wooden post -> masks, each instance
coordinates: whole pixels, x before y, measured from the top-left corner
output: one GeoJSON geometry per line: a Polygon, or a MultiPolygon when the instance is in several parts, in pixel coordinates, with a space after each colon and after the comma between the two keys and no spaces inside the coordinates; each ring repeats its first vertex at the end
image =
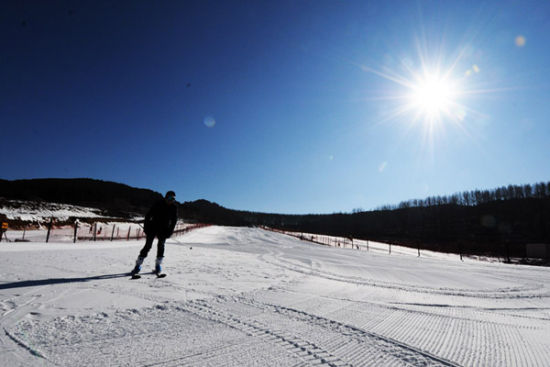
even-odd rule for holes
{"type": "Polygon", "coordinates": [[[74,230],[73,243],[76,243],[77,235],[78,224],[78,220],[76,220],[74,224],[74,230]]]}
{"type": "Polygon", "coordinates": [[[127,236],[127,240],[129,240],[130,239],[131,227],[130,225],[129,228],[127,236]]]}
{"type": "Polygon", "coordinates": [[[391,242],[389,245],[389,253],[391,256],[391,242]]]}
{"type": "Polygon", "coordinates": [[[369,251],[369,240],[365,241],[367,242],[367,251],[369,251]]]}
{"type": "Polygon", "coordinates": [[[50,242],[49,241],[50,234],[53,223],[53,218],[52,216],[48,225],[47,237],[46,238],[46,243],[50,242]]]}
{"type": "Polygon", "coordinates": [[[113,227],[111,237],[111,241],[113,241],[115,229],[116,227],[116,225],[113,225],[113,227]]]}
{"type": "Polygon", "coordinates": [[[97,233],[97,222],[95,222],[93,226],[93,241],[96,241],[97,233]]]}
{"type": "Polygon", "coordinates": [[[2,241],[2,237],[5,237],[6,239],[7,242],[8,240],[6,233],[8,229],[8,224],[7,222],[3,222],[1,223],[0,232],[0,242],[2,241]]]}

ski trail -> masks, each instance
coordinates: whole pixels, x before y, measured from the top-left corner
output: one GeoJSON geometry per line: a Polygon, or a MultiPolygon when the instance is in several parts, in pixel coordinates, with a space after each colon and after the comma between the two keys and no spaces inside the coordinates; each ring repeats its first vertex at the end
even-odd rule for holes
{"type": "Polygon", "coordinates": [[[311,294],[300,290],[277,289],[270,292],[258,293],[252,297],[255,301],[267,304],[285,311],[292,310],[312,315],[355,327],[368,333],[399,342],[437,357],[461,365],[511,365],[511,361],[519,361],[515,365],[546,366],[545,359],[549,357],[546,339],[549,328],[548,322],[511,316],[504,319],[499,316],[493,321],[487,317],[487,310],[474,307],[444,307],[418,304],[411,307],[396,307],[391,304],[384,304],[311,294]],[[495,342],[499,347],[494,349],[495,342]]]}
{"type": "Polygon", "coordinates": [[[35,347],[13,333],[10,329],[16,325],[20,319],[26,315],[36,314],[34,304],[39,298],[41,302],[45,299],[53,299],[53,296],[43,297],[41,293],[36,293],[36,290],[32,290],[4,300],[0,303],[0,308],[3,312],[0,318],[0,325],[2,325],[2,332],[0,332],[0,349],[7,355],[11,355],[10,363],[20,363],[21,366],[26,366],[35,363],[39,360],[41,365],[46,366],[56,365],[35,347]]]}
{"type": "Polygon", "coordinates": [[[173,303],[142,309],[135,309],[77,317],[73,316],[59,317],[49,321],[43,321],[28,319],[21,321],[10,330],[10,334],[54,363],[63,366],[133,365],[170,366],[185,366],[222,365],[230,361],[229,365],[236,366],[240,360],[247,365],[270,365],[291,366],[305,360],[288,352],[279,338],[257,338],[251,335],[252,327],[240,326],[234,321],[206,311],[196,304],[190,303],[173,303]]]}
{"type": "Polygon", "coordinates": [[[243,302],[249,305],[259,308],[264,312],[268,310],[273,313],[283,315],[291,319],[302,321],[310,325],[319,326],[326,330],[336,333],[342,340],[333,339],[329,342],[339,345],[346,345],[349,341],[354,340],[359,341],[363,344],[375,345],[387,355],[391,355],[408,363],[412,363],[415,365],[426,365],[457,366],[457,364],[393,339],[330,319],[292,308],[271,304],[262,304],[252,299],[244,299],[243,302]]]}
{"type": "Polygon", "coordinates": [[[268,255],[262,255],[261,259],[268,264],[309,276],[313,276],[324,279],[337,281],[350,284],[366,285],[375,287],[393,289],[401,291],[441,295],[482,298],[505,299],[522,298],[520,299],[539,298],[550,298],[550,291],[546,290],[542,284],[518,287],[486,290],[459,289],[445,288],[437,288],[376,280],[354,276],[346,276],[328,271],[325,269],[317,269],[285,258],[279,254],[275,255],[273,253],[268,255]]]}
{"type": "Polygon", "coordinates": [[[283,345],[287,347],[309,364],[314,364],[318,362],[330,366],[351,366],[326,350],[311,342],[303,339],[285,330],[277,330],[270,328],[255,320],[248,321],[233,314],[227,314],[221,310],[212,307],[212,305],[205,302],[192,302],[182,307],[182,309],[210,320],[220,322],[254,337],[263,339],[283,345]]]}
{"type": "Polygon", "coordinates": [[[299,365],[309,366],[322,365],[337,367],[359,365],[414,366],[457,366],[457,364],[393,339],[333,320],[295,309],[278,305],[261,303],[252,298],[240,297],[218,297],[213,299],[171,303],[141,310],[132,309],[108,314],[103,313],[78,317],[70,316],[58,318],[46,322],[32,319],[23,320],[9,331],[14,338],[54,363],[63,366],[83,366],[107,363],[119,365],[173,366],[184,365],[192,366],[209,364],[235,366],[240,362],[245,365],[258,364],[286,366],[299,365]]]}

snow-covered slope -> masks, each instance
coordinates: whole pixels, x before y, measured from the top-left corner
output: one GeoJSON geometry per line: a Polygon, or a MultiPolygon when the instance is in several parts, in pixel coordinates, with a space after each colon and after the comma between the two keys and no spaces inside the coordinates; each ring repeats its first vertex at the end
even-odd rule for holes
{"type": "MultiPolygon", "coordinates": [[[[129,280],[125,273],[131,267],[143,242],[55,244],[0,244],[0,319],[3,330],[0,334],[0,366],[303,366],[316,365],[341,366],[547,366],[550,358],[550,272],[548,268],[460,261],[456,258],[441,259],[333,248],[303,242],[291,237],[258,229],[218,227],[207,227],[170,240],[167,249],[165,263],[169,276],[161,280],[147,274],[141,280],[129,280]]],[[[152,267],[154,250],[146,261],[146,267],[152,267]]]]}

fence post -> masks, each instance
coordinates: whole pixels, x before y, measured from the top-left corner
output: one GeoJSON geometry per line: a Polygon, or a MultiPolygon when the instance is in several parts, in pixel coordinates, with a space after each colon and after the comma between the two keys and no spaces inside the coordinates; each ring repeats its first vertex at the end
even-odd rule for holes
{"type": "Polygon", "coordinates": [[[112,233],[111,235],[111,239],[109,240],[113,241],[115,229],[116,227],[116,225],[113,225],[112,233]]]}
{"type": "Polygon", "coordinates": [[[389,245],[389,253],[391,256],[391,242],[389,245]]]}
{"type": "Polygon", "coordinates": [[[365,241],[367,242],[367,251],[369,251],[369,240],[365,241]]]}
{"type": "Polygon", "coordinates": [[[74,232],[73,243],[76,243],[77,235],[78,224],[78,220],[75,220],[74,227],[74,232]]]}
{"type": "Polygon", "coordinates": [[[97,222],[94,223],[93,236],[93,241],[96,241],[97,233],[97,222]]]}
{"type": "Polygon", "coordinates": [[[131,230],[131,226],[129,226],[129,228],[127,236],[127,239],[129,242],[131,230]]]}
{"type": "Polygon", "coordinates": [[[52,218],[51,216],[50,221],[48,225],[47,237],[46,238],[46,243],[50,242],[49,241],[50,234],[53,223],[53,216],[52,218]]]}

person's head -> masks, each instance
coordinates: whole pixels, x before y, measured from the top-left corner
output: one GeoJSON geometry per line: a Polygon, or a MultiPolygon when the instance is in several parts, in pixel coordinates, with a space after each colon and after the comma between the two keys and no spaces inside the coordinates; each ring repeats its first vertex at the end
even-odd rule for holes
{"type": "Polygon", "coordinates": [[[174,203],[176,201],[175,196],[176,196],[175,192],[170,190],[165,195],[165,200],[170,203],[174,203]]]}

